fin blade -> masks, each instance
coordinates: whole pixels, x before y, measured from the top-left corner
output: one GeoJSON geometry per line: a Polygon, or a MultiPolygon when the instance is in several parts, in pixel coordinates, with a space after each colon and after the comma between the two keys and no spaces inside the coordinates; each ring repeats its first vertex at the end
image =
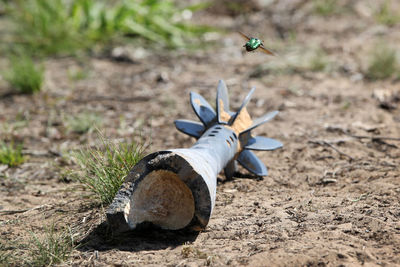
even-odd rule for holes
{"type": "Polygon", "coordinates": [[[209,125],[215,118],[216,114],[214,110],[208,102],[200,95],[194,92],[190,92],[190,101],[193,109],[196,114],[201,121],[205,126],[209,125]]]}
{"type": "Polygon", "coordinates": [[[237,113],[239,114],[242,109],[245,108],[250,101],[253,94],[255,90],[255,87],[252,87],[250,91],[247,95],[242,103],[242,104],[239,109],[237,113]]]}
{"type": "Polygon", "coordinates": [[[283,144],[280,142],[274,139],[260,136],[256,136],[249,139],[245,147],[244,146],[245,149],[254,150],[263,150],[265,151],[270,150],[274,150],[283,147],[283,144]]]}
{"type": "Polygon", "coordinates": [[[227,112],[225,113],[230,114],[229,107],[229,102],[228,91],[225,82],[222,80],[220,80],[217,89],[217,98],[216,102],[218,122],[221,123],[227,123],[227,121],[222,120],[221,115],[222,112],[227,112]]]}
{"type": "Polygon", "coordinates": [[[240,154],[238,158],[238,162],[245,168],[250,172],[255,174],[259,176],[266,176],[268,173],[267,169],[263,162],[251,151],[247,150],[243,150],[240,154]]]}
{"type": "Polygon", "coordinates": [[[248,128],[240,133],[241,134],[249,131],[267,122],[276,116],[279,112],[280,111],[273,111],[266,114],[265,115],[254,120],[252,125],[248,128]]]}
{"type": "Polygon", "coordinates": [[[204,131],[206,129],[205,128],[202,123],[192,121],[188,120],[175,120],[174,122],[177,129],[183,133],[184,133],[190,136],[194,137],[198,139],[204,131]]]}
{"type": "Polygon", "coordinates": [[[247,95],[242,103],[242,104],[239,109],[234,115],[233,119],[231,119],[232,123],[233,123],[240,113],[247,105],[250,101],[253,94],[255,90],[254,86],[247,95]]]}

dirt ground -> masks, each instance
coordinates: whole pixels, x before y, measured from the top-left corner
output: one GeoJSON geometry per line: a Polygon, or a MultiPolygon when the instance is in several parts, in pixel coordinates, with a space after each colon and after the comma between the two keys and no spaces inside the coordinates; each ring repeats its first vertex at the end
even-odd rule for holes
{"type": "MultiPolygon", "coordinates": [[[[77,240],[84,240],[63,265],[72,266],[375,266],[400,266],[400,141],[400,105],[392,95],[400,93],[399,79],[369,80],[364,75],[371,52],[377,43],[385,43],[400,51],[400,23],[390,27],[376,23],[373,12],[383,1],[338,1],[341,11],[325,17],[313,12],[313,1],[258,1],[245,14],[236,15],[221,4],[196,16],[194,21],[224,28],[229,33],[207,36],[210,40],[216,38],[218,45],[200,51],[140,52],[130,61],[119,61],[107,56],[98,57],[50,59],[45,62],[46,72],[45,89],[34,96],[7,94],[10,89],[4,81],[0,81],[0,122],[3,126],[0,135],[6,140],[23,141],[28,161],[17,168],[0,167],[0,233],[3,250],[12,251],[15,257],[27,258],[30,231],[40,236],[51,223],[59,229],[70,226],[77,240]],[[206,230],[196,234],[183,231],[173,232],[157,230],[137,231],[110,239],[106,232],[104,209],[93,204],[93,199],[74,182],[64,176],[63,168],[72,164],[61,156],[71,150],[98,143],[95,132],[76,134],[66,131],[65,117],[87,111],[96,113],[103,119],[100,129],[106,137],[115,140],[144,139],[151,144],[147,153],[170,148],[189,147],[195,141],[174,129],[173,121],[178,118],[197,120],[189,104],[189,91],[198,92],[213,104],[219,79],[226,80],[233,109],[238,108],[251,86],[258,88],[247,109],[254,118],[275,109],[281,111],[275,119],[255,130],[255,134],[271,137],[285,144],[282,150],[256,153],[269,168],[269,175],[261,179],[238,178],[225,182],[222,174],[217,190],[216,206],[206,230]],[[243,53],[243,41],[236,30],[251,34],[259,34],[279,56],[273,57],[258,53],[243,53]],[[387,94],[390,108],[376,98],[387,94]],[[85,73],[80,79],[71,78],[71,73],[85,73]]],[[[248,173],[240,168],[241,177],[248,173]]]]}

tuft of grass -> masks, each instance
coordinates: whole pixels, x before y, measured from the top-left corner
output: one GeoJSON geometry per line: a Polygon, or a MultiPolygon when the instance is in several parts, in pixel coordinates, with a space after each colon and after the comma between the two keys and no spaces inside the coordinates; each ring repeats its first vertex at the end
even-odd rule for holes
{"type": "Polygon", "coordinates": [[[0,163],[3,164],[7,165],[10,167],[14,167],[18,166],[24,162],[25,158],[22,154],[22,145],[7,144],[2,141],[0,141],[0,163]]]}
{"type": "Polygon", "coordinates": [[[196,10],[203,8],[202,5],[195,5],[183,8],[179,8],[173,0],[125,0],[117,1],[95,0],[17,0],[7,3],[7,15],[14,23],[13,43],[24,50],[36,55],[73,54],[78,50],[91,50],[99,44],[106,44],[126,38],[131,39],[137,37],[145,40],[149,43],[155,43],[165,47],[174,48],[184,47],[191,38],[196,37],[209,30],[207,27],[191,25],[188,20],[196,10]]]}
{"type": "Polygon", "coordinates": [[[343,110],[348,110],[351,106],[352,102],[348,100],[347,100],[342,103],[340,108],[343,110]]]}
{"type": "Polygon", "coordinates": [[[65,119],[65,125],[67,129],[68,132],[72,132],[76,133],[81,134],[91,131],[97,127],[101,125],[102,121],[100,116],[94,113],[88,112],[82,112],[75,116],[66,116],[65,119]]]}
{"type": "Polygon", "coordinates": [[[338,12],[338,5],[337,0],[314,0],[313,3],[313,8],[315,13],[324,16],[328,16],[338,12]]]}
{"type": "Polygon", "coordinates": [[[72,153],[72,157],[79,166],[80,167],[80,171],[74,173],[73,177],[81,183],[98,197],[102,204],[107,204],[111,203],[114,197],[131,169],[138,161],[142,159],[144,150],[144,146],[133,143],[121,143],[117,145],[101,137],[102,143],[102,147],[98,146],[84,150],[82,150],[72,153]]]}
{"type": "Polygon", "coordinates": [[[391,8],[391,1],[386,0],[380,7],[376,14],[375,13],[375,18],[377,22],[385,25],[392,26],[400,22],[400,11],[395,9],[391,8]]]}
{"type": "Polygon", "coordinates": [[[327,68],[328,64],[328,61],[325,52],[322,50],[317,50],[311,57],[309,60],[309,62],[308,69],[309,69],[314,72],[318,72],[323,71],[327,68]]]}
{"type": "Polygon", "coordinates": [[[398,65],[396,57],[396,51],[393,49],[385,45],[377,45],[373,50],[370,57],[368,67],[366,71],[366,76],[373,80],[384,79],[389,78],[398,71],[398,65]]]}
{"type": "Polygon", "coordinates": [[[37,67],[31,58],[27,56],[20,56],[18,57],[11,57],[11,66],[9,71],[5,73],[5,78],[10,84],[13,88],[17,89],[20,93],[31,94],[40,91],[42,87],[44,76],[43,67],[37,67]]]}
{"type": "Polygon", "coordinates": [[[29,119],[23,115],[19,114],[17,114],[16,118],[13,120],[6,121],[2,123],[0,123],[0,136],[1,136],[5,139],[12,139],[11,137],[14,135],[19,131],[24,128],[28,126],[29,122],[29,119]]]}
{"type": "Polygon", "coordinates": [[[86,79],[89,75],[89,71],[87,69],[83,68],[78,68],[74,69],[69,69],[68,72],[68,76],[70,80],[74,81],[78,81],[86,79]]]}
{"type": "Polygon", "coordinates": [[[74,248],[74,243],[73,236],[70,229],[63,230],[61,233],[55,232],[55,227],[53,224],[52,226],[45,228],[45,235],[41,238],[31,232],[31,244],[35,247],[31,250],[32,254],[32,260],[31,264],[34,266],[52,266],[61,263],[69,258],[71,253],[74,248]]]}
{"type": "Polygon", "coordinates": [[[12,257],[11,253],[7,251],[4,245],[0,243],[0,266],[8,266],[12,261],[12,257]]]}

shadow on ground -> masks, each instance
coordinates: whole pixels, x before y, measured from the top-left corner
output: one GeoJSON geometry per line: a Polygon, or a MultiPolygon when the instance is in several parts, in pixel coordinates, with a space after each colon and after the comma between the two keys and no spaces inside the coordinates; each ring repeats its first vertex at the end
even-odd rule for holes
{"type": "Polygon", "coordinates": [[[195,232],[188,230],[169,231],[155,228],[150,225],[146,225],[142,226],[138,229],[123,233],[113,234],[106,222],[99,225],[93,230],[83,239],[79,243],[79,251],[94,251],[92,250],[103,251],[117,249],[121,251],[127,251],[136,252],[150,250],[162,250],[168,248],[172,249],[176,247],[184,244],[187,242],[194,242],[200,232],[195,232]]]}

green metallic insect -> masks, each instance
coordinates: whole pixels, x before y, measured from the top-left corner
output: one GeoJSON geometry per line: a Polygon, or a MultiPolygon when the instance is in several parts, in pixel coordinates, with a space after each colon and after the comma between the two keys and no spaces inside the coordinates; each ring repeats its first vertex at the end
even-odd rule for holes
{"type": "Polygon", "coordinates": [[[242,47],[245,47],[248,52],[254,51],[257,50],[265,53],[269,55],[275,55],[275,53],[265,47],[263,43],[260,39],[252,37],[248,37],[248,36],[240,32],[238,33],[247,40],[246,44],[242,47]]]}

